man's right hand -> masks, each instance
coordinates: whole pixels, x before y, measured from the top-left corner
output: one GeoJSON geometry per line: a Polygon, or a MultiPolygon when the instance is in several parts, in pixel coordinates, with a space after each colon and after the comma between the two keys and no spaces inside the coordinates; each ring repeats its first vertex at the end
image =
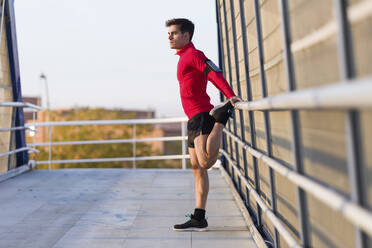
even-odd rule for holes
{"type": "Polygon", "coordinates": [[[234,96],[228,99],[230,100],[230,101],[233,106],[235,107],[235,103],[243,100],[238,96],[234,96]]]}

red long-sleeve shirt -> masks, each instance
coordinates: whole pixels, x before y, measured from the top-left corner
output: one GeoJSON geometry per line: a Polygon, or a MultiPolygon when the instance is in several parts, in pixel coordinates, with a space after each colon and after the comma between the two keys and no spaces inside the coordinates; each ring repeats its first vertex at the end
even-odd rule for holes
{"type": "Polygon", "coordinates": [[[208,112],[214,107],[210,102],[210,98],[206,91],[208,80],[212,82],[216,88],[228,98],[235,96],[235,94],[222,74],[211,71],[206,76],[203,72],[206,66],[205,62],[207,58],[204,53],[196,49],[195,48],[192,42],[191,42],[177,52],[180,57],[177,68],[177,77],[179,82],[181,99],[182,104],[185,114],[190,118],[195,115],[202,112],[208,112]]]}

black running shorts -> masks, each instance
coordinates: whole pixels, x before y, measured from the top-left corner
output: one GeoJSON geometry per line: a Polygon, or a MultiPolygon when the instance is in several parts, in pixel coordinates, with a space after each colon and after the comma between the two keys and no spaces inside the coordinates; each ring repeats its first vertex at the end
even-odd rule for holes
{"type": "Polygon", "coordinates": [[[187,124],[188,140],[188,147],[193,148],[195,148],[194,141],[195,138],[201,134],[210,134],[213,128],[215,121],[214,117],[213,117],[207,112],[203,112],[198,114],[197,114],[190,118],[187,124]]]}

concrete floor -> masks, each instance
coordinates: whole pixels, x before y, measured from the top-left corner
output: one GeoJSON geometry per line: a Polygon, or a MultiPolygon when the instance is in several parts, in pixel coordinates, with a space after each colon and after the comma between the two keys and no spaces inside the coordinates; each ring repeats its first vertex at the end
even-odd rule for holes
{"type": "Polygon", "coordinates": [[[191,171],[171,170],[136,170],[114,169],[72,169],[70,170],[36,170],[18,176],[0,183],[0,247],[57,248],[67,247],[112,248],[119,247],[123,248],[156,247],[163,248],[216,247],[256,247],[251,235],[247,228],[243,217],[236,204],[228,186],[218,170],[210,171],[210,192],[207,210],[209,228],[208,232],[174,232],[171,227],[176,223],[183,223],[186,219],[184,215],[193,211],[195,202],[193,186],[193,176],[191,171]]]}

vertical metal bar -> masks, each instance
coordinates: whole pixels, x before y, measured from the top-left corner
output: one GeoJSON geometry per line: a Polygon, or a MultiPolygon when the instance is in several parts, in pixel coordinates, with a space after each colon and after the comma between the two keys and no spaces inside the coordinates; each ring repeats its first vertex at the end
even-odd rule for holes
{"type": "Polygon", "coordinates": [[[32,129],[33,135],[33,148],[35,148],[36,138],[36,128],[35,124],[36,118],[36,111],[31,112],[33,113],[33,131],[32,129]]]}
{"type": "MultiPolygon", "coordinates": [[[[275,178],[273,169],[270,167],[268,167],[269,172],[270,188],[270,194],[271,204],[272,210],[275,215],[277,214],[276,190],[275,185],[275,178]]],[[[272,142],[271,135],[271,129],[269,117],[268,112],[265,116],[265,129],[267,134],[266,137],[266,146],[267,152],[269,157],[272,157],[272,145],[271,140],[272,142]]],[[[279,234],[276,228],[274,226],[274,237],[275,247],[280,247],[279,236],[279,234]]]]}
{"type": "MultiPolygon", "coordinates": [[[[295,91],[295,78],[293,60],[290,48],[291,43],[290,24],[288,8],[288,4],[287,0],[279,0],[278,5],[279,3],[280,9],[282,26],[281,24],[283,44],[284,61],[287,81],[287,92],[295,91]]],[[[308,215],[305,192],[297,186],[296,189],[298,214],[299,216],[300,236],[303,247],[311,247],[311,241],[308,228],[308,215]]],[[[298,111],[291,111],[291,121],[292,143],[292,149],[294,157],[295,169],[299,174],[303,174],[303,165],[301,149],[300,150],[301,142],[301,136],[299,128],[300,126],[298,114],[298,111]]]]}
{"type": "MultiPolygon", "coordinates": [[[[236,81],[238,94],[240,97],[241,93],[240,85],[239,70],[239,64],[237,50],[236,32],[235,25],[235,16],[234,9],[233,0],[230,0],[230,9],[231,25],[232,33],[233,45],[234,57],[235,67],[236,81]]],[[[239,152],[239,145],[235,140],[235,147],[236,161],[238,168],[242,168],[241,167],[239,152]]],[[[234,135],[239,136],[237,133],[237,127],[236,118],[234,118],[233,121],[234,131],[234,135]]],[[[240,177],[238,177],[238,190],[241,195],[241,190],[240,177]]],[[[242,122],[242,110],[239,110],[240,122],[242,122]]],[[[233,84],[231,80],[231,86],[233,89],[233,84]]]]}
{"type": "MultiPolygon", "coordinates": [[[[261,86],[262,94],[262,98],[267,97],[267,88],[265,72],[264,67],[264,53],[262,33],[262,26],[261,21],[260,8],[258,0],[255,0],[254,8],[255,10],[256,25],[257,39],[259,58],[259,63],[261,86]]],[[[264,117],[265,139],[267,155],[270,157],[272,157],[271,129],[269,111],[263,111],[264,117]]],[[[275,215],[277,213],[277,209],[275,187],[275,179],[273,169],[270,167],[268,167],[269,174],[270,188],[270,197],[272,210],[275,215]]],[[[279,234],[276,228],[274,226],[274,237],[275,247],[280,247],[279,234]]]]}
{"type": "MultiPolygon", "coordinates": [[[[226,74],[225,67],[223,59],[224,59],[224,53],[222,35],[222,30],[221,25],[222,25],[220,9],[221,7],[218,0],[215,1],[216,5],[216,17],[217,25],[218,45],[218,52],[219,65],[223,72],[225,78],[226,74]]],[[[226,139],[226,135],[223,131],[222,136],[222,149],[226,151],[227,151],[226,139]]],[[[224,168],[227,169],[227,166],[226,159],[222,154],[221,157],[221,161],[224,168]]],[[[224,97],[222,93],[220,93],[220,101],[222,102],[224,101],[224,97]]]]}
{"type": "MultiPolygon", "coordinates": [[[[262,28],[259,1],[255,0],[254,3],[255,16],[256,26],[257,41],[258,51],[259,66],[260,76],[261,85],[262,97],[263,98],[267,96],[267,89],[265,72],[264,67],[264,52],[263,47],[262,28]]],[[[265,130],[266,147],[268,156],[272,157],[270,123],[268,111],[263,111],[264,116],[265,130]]],[[[269,168],[270,185],[271,193],[271,198],[273,199],[275,193],[273,172],[271,168],[269,168]]],[[[276,212],[276,204],[273,200],[272,203],[273,211],[276,212]]],[[[277,233],[275,230],[275,235],[277,238],[277,233]]]]}
{"type": "Polygon", "coordinates": [[[334,7],[335,15],[337,19],[338,29],[338,43],[339,41],[338,48],[339,62],[341,81],[345,81],[351,79],[355,77],[355,68],[354,63],[355,65],[352,46],[352,41],[350,29],[349,24],[347,18],[347,12],[348,0],[334,0],[334,7]]]}
{"type": "Polygon", "coordinates": [[[3,28],[5,16],[5,1],[7,0],[3,0],[2,2],[1,9],[1,14],[0,29],[0,47],[1,49],[2,42],[3,28]]]}
{"type": "MultiPolygon", "coordinates": [[[[360,119],[359,112],[355,110],[349,110],[345,115],[345,124],[346,134],[345,132],[346,140],[349,183],[351,188],[351,198],[353,202],[361,206],[365,205],[364,200],[363,183],[361,174],[363,166],[360,127],[360,119]]],[[[334,9],[337,20],[338,28],[338,49],[340,73],[341,80],[350,83],[349,79],[355,78],[355,65],[353,53],[351,32],[349,23],[347,19],[347,14],[348,0],[334,0],[334,9]]],[[[356,247],[367,247],[367,235],[355,226],[355,243],[356,247]]]]}
{"type": "MultiPolygon", "coordinates": [[[[1,10],[1,15],[0,32],[0,49],[2,44],[3,27],[5,12],[5,0],[2,1],[1,10]]],[[[8,158],[8,170],[10,170],[13,163],[13,157],[17,155],[9,155],[8,158]]],[[[9,144],[10,150],[9,148],[10,152],[13,148],[13,138],[14,132],[11,131],[10,136],[10,146],[9,144]]],[[[12,126],[15,125],[15,112],[13,107],[12,110],[12,126]]]]}
{"type": "MultiPolygon", "coordinates": [[[[239,0],[240,10],[241,23],[242,41],[243,45],[244,63],[244,68],[246,83],[246,89],[247,99],[248,101],[252,101],[252,94],[250,77],[249,72],[249,64],[248,45],[246,29],[245,15],[244,10],[244,0],[239,0]]],[[[254,119],[254,115],[253,111],[248,111],[249,122],[250,130],[251,145],[255,150],[256,146],[255,128],[254,119]]],[[[255,171],[258,170],[257,158],[253,156],[252,157],[253,167],[255,171]]],[[[245,164],[245,177],[248,178],[248,171],[247,164],[245,164]]],[[[249,207],[250,206],[249,197],[249,193],[248,188],[246,193],[247,197],[247,201],[249,207]]],[[[259,207],[257,203],[257,205],[257,210],[259,207]]],[[[257,190],[257,186],[256,184],[256,188],[257,190]]],[[[258,189],[259,191],[259,186],[258,189]]]]}
{"type": "MultiPolygon", "coordinates": [[[[52,153],[52,129],[51,124],[48,125],[49,141],[49,158],[48,169],[51,170],[52,153]]],[[[48,111],[50,111],[49,109],[48,111]]]]}
{"type": "MultiPolygon", "coordinates": [[[[218,45],[218,55],[219,65],[223,72],[224,77],[226,77],[226,75],[225,66],[223,61],[224,57],[224,51],[223,47],[222,30],[221,25],[222,23],[220,9],[219,0],[215,0],[216,8],[216,17],[217,27],[218,45]]],[[[220,100],[222,103],[223,99],[223,95],[220,91],[220,100]]]]}
{"type": "Polygon", "coordinates": [[[133,153],[133,161],[132,168],[135,169],[136,169],[136,124],[134,124],[133,127],[133,149],[132,147],[133,153]]]}
{"type": "MultiPolygon", "coordinates": [[[[182,163],[182,169],[185,170],[186,170],[186,156],[185,158],[186,154],[186,140],[183,139],[182,141],[182,156],[183,154],[182,163]]],[[[186,135],[186,122],[181,122],[182,136],[184,138],[186,135]]]]}
{"type": "MultiPolygon", "coordinates": [[[[14,131],[9,131],[10,133],[9,147],[9,151],[11,151],[13,150],[15,134],[16,130],[14,131]]],[[[8,170],[12,169],[12,165],[13,165],[14,158],[16,158],[16,154],[10,154],[12,155],[8,155],[8,170]]],[[[16,126],[16,112],[14,107],[11,108],[12,114],[11,128],[16,126]]]]}
{"type": "MultiPolygon", "coordinates": [[[[233,2],[234,1],[230,0],[230,13],[231,23],[232,39],[233,45],[234,59],[235,67],[236,81],[237,85],[238,95],[240,95],[240,91],[239,76],[237,59],[236,40],[235,20],[234,7],[233,2]]],[[[234,117],[233,121],[234,135],[237,135],[237,129],[236,120],[234,117]]],[[[233,90],[232,74],[232,71],[230,71],[230,85],[233,90]]],[[[239,155],[240,154],[236,153],[236,160],[238,167],[240,167],[238,159],[239,159],[239,155]]],[[[235,142],[236,152],[238,151],[237,147],[239,143],[235,142]]],[[[230,63],[232,63],[230,59],[230,63]]]]}
{"type": "MultiPolygon", "coordinates": [[[[237,44],[236,25],[235,20],[234,5],[234,1],[230,0],[231,15],[232,25],[233,40],[234,50],[235,67],[236,79],[238,95],[241,96],[241,86],[240,77],[239,60],[237,44]]],[[[244,122],[244,118],[243,111],[239,109],[240,125],[240,133],[241,139],[245,142],[244,122]]],[[[246,172],[247,166],[247,162],[246,153],[243,147],[241,147],[241,151],[242,151],[244,168],[245,174],[246,172]]],[[[242,195],[242,192],[240,186],[240,177],[239,180],[239,190],[242,195]]]]}
{"type": "MultiPolygon", "coordinates": [[[[229,78],[230,86],[232,81],[231,65],[231,61],[229,45],[229,39],[227,22],[226,5],[225,0],[223,0],[223,4],[224,20],[225,32],[226,38],[225,36],[226,44],[226,50],[228,61],[229,78]]],[[[233,154],[232,139],[233,138],[229,137],[230,151],[231,156],[233,159],[233,154]]],[[[231,130],[231,123],[229,120],[228,124],[228,128],[230,132],[231,130]]],[[[233,177],[233,178],[235,181],[234,177],[233,172],[231,172],[233,177]]],[[[233,167],[231,167],[231,170],[233,170],[233,167]]]]}

